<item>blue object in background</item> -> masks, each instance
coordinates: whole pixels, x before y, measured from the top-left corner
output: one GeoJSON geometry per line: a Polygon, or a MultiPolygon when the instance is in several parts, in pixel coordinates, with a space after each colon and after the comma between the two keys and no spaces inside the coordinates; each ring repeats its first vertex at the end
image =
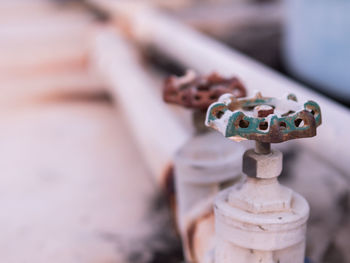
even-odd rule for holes
{"type": "Polygon", "coordinates": [[[335,97],[344,101],[350,102],[350,0],[285,0],[286,23],[286,27],[284,43],[284,51],[287,67],[293,74],[317,86],[335,97]]]}

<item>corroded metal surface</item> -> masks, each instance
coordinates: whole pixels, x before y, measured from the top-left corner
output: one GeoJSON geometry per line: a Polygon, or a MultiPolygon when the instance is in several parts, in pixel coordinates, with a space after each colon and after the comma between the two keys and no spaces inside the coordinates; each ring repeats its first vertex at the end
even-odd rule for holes
{"type": "Polygon", "coordinates": [[[240,141],[246,139],[269,143],[277,143],[297,138],[312,137],[316,135],[316,129],[321,123],[321,113],[319,105],[313,101],[308,101],[302,104],[298,103],[295,95],[290,94],[285,98],[280,99],[268,97],[263,97],[259,92],[254,98],[248,98],[238,99],[229,94],[222,95],[217,102],[212,104],[208,109],[207,114],[206,125],[211,127],[221,132],[224,136],[236,141],[240,141]]]}
{"type": "Polygon", "coordinates": [[[242,83],[236,77],[229,78],[225,78],[215,73],[213,73],[207,76],[200,76],[192,71],[188,71],[183,77],[170,76],[165,82],[163,96],[165,102],[178,104],[188,108],[206,110],[210,104],[216,101],[222,94],[229,93],[233,94],[236,97],[242,97],[246,96],[246,91],[242,83]]]}
{"type": "MultiPolygon", "coordinates": [[[[201,262],[198,257],[202,247],[203,246],[209,245],[205,242],[211,243],[211,241],[214,237],[213,233],[214,231],[214,210],[211,204],[205,207],[197,217],[191,219],[186,227],[185,232],[185,236],[186,244],[185,244],[190,262],[201,262]],[[198,228],[202,227],[202,231],[198,228]]],[[[202,258],[204,255],[201,255],[202,258]]]]}

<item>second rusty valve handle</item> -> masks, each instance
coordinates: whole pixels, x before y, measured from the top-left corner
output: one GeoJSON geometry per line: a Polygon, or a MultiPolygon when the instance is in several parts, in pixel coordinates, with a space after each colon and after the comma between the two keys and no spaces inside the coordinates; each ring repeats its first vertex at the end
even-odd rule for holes
{"type": "Polygon", "coordinates": [[[242,97],[246,96],[246,91],[242,83],[236,77],[229,78],[225,78],[215,73],[213,73],[207,76],[201,76],[192,71],[187,71],[186,75],[180,77],[172,76],[167,79],[164,86],[163,97],[165,102],[177,104],[192,109],[206,110],[210,104],[216,101],[222,94],[229,93],[236,97],[242,97]]]}

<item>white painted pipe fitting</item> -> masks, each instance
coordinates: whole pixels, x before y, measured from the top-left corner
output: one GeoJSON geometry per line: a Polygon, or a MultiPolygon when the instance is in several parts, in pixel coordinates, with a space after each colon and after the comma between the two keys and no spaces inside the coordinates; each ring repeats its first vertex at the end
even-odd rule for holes
{"type": "Polygon", "coordinates": [[[215,203],[215,228],[217,239],[215,251],[215,263],[226,263],[230,262],[241,263],[304,263],[305,249],[305,240],[306,224],[309,213],[309,207],[307,202],[302,196],[279,184],[276,177],[281,173],[282,163],[282,153],[278,151],[273,151],[269,154],[258,154],[251,150],[247,150],[244,156],[243,171],[250,175],[244,184],[234,186],[218,194],[215,203]],[[254,167],[254,171],[244,166],[248,162],[254,167]]]}
{"type": "MultiPolygon", "coordinates": [[[[241,160],[244,148],[241,144],[234,143],[230,143],[218,133],[214,132],[210,132],[192,137],[175,156],[175,174],[176,188],[177,210],[177,223],[184,243],[188,241],[187,237],[189,230],[189,225],[194,223],[194,214],[201,216],[201,211],[194,212],[199,207],[203,207],[203,213],[209,206],[202,204],[211,198],[213,200],[216,194],[223,188],[228,186],[241,177],[242,164],[241,160]]],[[[193,258],[188,250],[188,244],[184,244],[186,259],[192,262],[193,258]]],[[[208,239],[216,235],[212,229],[212,235],[208,239]]],[[[210,202],[210,208],[212,212],[212,206],[213,202],[210,202]]]]}

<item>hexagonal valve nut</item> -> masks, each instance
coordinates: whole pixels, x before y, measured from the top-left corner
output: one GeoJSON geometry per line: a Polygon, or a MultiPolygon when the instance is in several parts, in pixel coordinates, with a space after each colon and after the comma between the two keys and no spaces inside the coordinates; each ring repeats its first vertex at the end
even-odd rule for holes
{"type": "Polygon", "coordinates": [[[253,149],[246,151],[243,157],[243,171],[247,176],[255,178],[266,179],[274,178],[279,176],[282,171],[282,162],[283,156],[281,152],[272,150],[269,154],[259,154],[254,151],[253,149]]]}

